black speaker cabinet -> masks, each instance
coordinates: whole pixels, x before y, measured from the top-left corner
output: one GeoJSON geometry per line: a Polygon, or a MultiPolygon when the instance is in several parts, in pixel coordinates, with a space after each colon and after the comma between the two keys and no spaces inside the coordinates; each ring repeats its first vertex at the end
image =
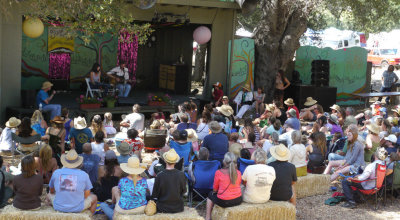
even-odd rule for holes
{"type": "Polygon", "coordinates": [[[31,109],[35,108],[36,104],[36,94],[37,94],[36,90],[21,90],[21,96],[22,106],[23,108],[27,108],[31,109]]]}
{"type": "Polygon", "coordinates": [[[324,86],[329,86],[329,64],[329,60],[313,60],[311,66],[312,66],[311,71],[311,84],[319,87],[324,86]]]}
{"type": "Polygon", "coordinates": [[[290,85],[285,91],[285,99],[290,98],[294,100],[296,106],[301,109],[305,108],[304,104],[307,98],[307,97],[311,97],[316,100],[317,100],[319,104],[323,107],[324,111],[329,111],[329,107],[336,103],[336,98],[337,88],[335,87],[318,87],[314,85],[290,85]]]}

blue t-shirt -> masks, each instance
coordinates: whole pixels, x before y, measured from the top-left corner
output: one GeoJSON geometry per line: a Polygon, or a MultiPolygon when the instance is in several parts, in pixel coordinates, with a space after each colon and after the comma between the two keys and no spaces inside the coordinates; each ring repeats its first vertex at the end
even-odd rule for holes
{"type": "Polygon", "coordinates": [[[91,139],[93,138],[93,135],[90,129],[89,128],[85,128],[80,130],[73,128],[71,128],[69,135],[69,139],[75,138],[75,149],[79,155],[80,154],[82,153],[82,148],[83,144],[87,143],[91,143],[91,139]]]}
{"type": "Polygon", "coordinates": [[[43,108],[45,106],[48,105],[43,101],[45,100],[49,97],[48,93],[43,90],[40,90],[37,95],[36,98],[36,103],[38,107],[41,103],[43,108]]]}
{"type": "Polygon", "coordinates": [[[129,158],[130,158],[130,155],[119,155],[121,156],[117,156],[117,159],[119,164],[123,163],[127,163],[129,158]]]}
{"type": "Polygon", "coordinates": [[[55,189],[55,198],[53,202],[53,208],[57,211],[72,213],[77,213],[83,211],[84,205],[84,191],[92,189],[92,185],[89,178],[89,175],[83,171],[79,169],[61,168],[63,169],[57,169],[52,175],[51,179],[49,183],[49,187],[55,189]]]}
{"type": "Polygon", "coordinates": [[[118,204],[121,209],[127,210],[134,209],[139,207],[144,206],[147,204],[146,195],[146,191],[148,187],[146,179],[143,178],[138,181],[137,182],[135,187],[133,180],[130,179],[126,177],[120,180],[118,186],[121,192],[121,196],[118,204]]]}
{"type": "Polygon", "coordinates": [[[191,129],[196,130],[197,128],[197,124],[193,123],[179,123],[177,127],[177,130],[181,131],[179,130],[191,129]]]}
{"type": "Polygon", "coordinates": [[[226,152],[228,152],[228,148],[229,144],[228,139],[226,135],[222,133],[218,133],[216,134],[211,134],[206,136],[203,141],[203,147],[207,148],[209,151],[209,160],[217,160],[222,161],[226,152]]]}
{"type": "Polygon", "coordinates": [[[290,124],[290,127],[296,130],[300,130],[301,125],[299,119],[295,118],[289,118],[285,121],[284,125],[289,126],[290,124]]]}
{"type": "Polygon", "coordinates": [[[98,177],[98,166],[101,160],[99,156],[95,154],[81,154],[81,155],[84,159],[82,168],[81,169],[86,172],[89,176],[91,183],[93,184],[97,181],[98,177]]]}

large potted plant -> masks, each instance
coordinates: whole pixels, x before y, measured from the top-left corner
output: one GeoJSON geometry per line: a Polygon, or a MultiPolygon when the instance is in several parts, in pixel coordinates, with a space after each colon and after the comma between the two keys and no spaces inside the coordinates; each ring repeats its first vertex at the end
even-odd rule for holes
{"type": "Polygon", "coordinates": [[[148,96],[148,105],[151,106],[164,106],[170,103],[171,99],[171,97],[167,94],[160,94],[162,93],[155,94],[151,94],[151,92],[148,96]]]}
{"type": "Polygon", "coordinates": [[[109,96],[111,95],[107,96],[104,99],[104,100],[106,104],[107,108],[114,108],[115,106],[116,101],[117,103],[118,97],[116,96],[109,96]]]}
{"type": "Polygon", "coordinates": [[[104,100],[100,98],[96,98],[86,97],[83,95],[81,95],[77,100],[78,104],[80,105],[80,109],[93,109],[100,108],[103,101],[104,100]]]}

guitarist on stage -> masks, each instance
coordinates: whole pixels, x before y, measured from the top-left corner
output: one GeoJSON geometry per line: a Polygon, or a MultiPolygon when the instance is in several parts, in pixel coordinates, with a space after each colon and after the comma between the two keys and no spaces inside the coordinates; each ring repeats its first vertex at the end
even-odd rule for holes
{"type": "Polygon", "coordinates": [[[131,89],[131,84],[129,83],[133,82],[129,79],[129,75],[128,68],[126,68],[126,64],[124,61],[120,61],[118,66],[110,70],[107,74],[110,77],[115,80],[117,89],[119,90],[119,92],[118,96],[121,97],[128,97],[129,93],[131,89]]]}

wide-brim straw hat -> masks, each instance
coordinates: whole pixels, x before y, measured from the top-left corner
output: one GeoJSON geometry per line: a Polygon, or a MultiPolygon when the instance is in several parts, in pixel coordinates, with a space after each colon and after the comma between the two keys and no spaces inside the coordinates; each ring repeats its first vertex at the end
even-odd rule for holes
{"type": "Polygon", "coordinates": [[[131,151],[132,153],[133,148],[134,147],[125,142],[123,142],[116,147],[116,148],[118,152],[122,155],[128,155],[131,151]]]}
{"type": "Polygon", "coordinates": [[[288,161],[290,157],[290,151],[285,145],[281,144],[270,147],[270,152],[271,154],[276,160],[281,161],[288,161]]]}
{"type": "Polygon", "coordinates": [[[194,142],[198,141],[198,136],[195,130],[193,129],[186,129],[188,135],[187,137],[187,141],[190,142],[194,142]]]}
{"type": "Polygon", "coordinates": [[[69,153],[66,154],[62,154],[60,159],[63,166],[67,168],[71,168],[71,169],[79,167],[83,162],[83,157],[78,155],[76,151],[73,149],[67,152],[69,153]]]}
{"type": "Polygon", "coordinates": [[[294,104],[294,102],[292,98],[288,98],[288,99],[284,101],[284,105],[285,104],[289,106],[293,106],[294,104]]]}
{"type": "Polygon", "coordinates": [[[80,117],[75,118],[74,121],[74,128],[79,130],[83,129],[87,127],[87,124],[85,118],[78,116],[80,117]]]}
{"type": "Polygon", "coordinates": [[[245,85],[241,87],[247,90],[247,91],[251,91],[251,86],[248,84],[245,84],[245,85]]]}
{"type": "Polygon", "coordinates": [[[163,154],[163,158],[166,163],[174,164],[178,162],[180,159],[179,155],[178,155],[174,149],[170,149],[170,150],[163,154]]]}
{"type": "Polygon", "coordinates": [[[380,129],[378,125],[374,123],[370,124],[366,126],[369,131],[375,134],[379,134],[380,133],[380,129]]]}
{"type": "Polygon", "coordinates": [[[266,110],[270,112],[273,112],[275,109],[275,105],[273,104],[266,104],[265,107],[266,110]]]}
{"type": "Polygon", "coordinates": [[[54,120],[50,120],[51,123],[62,124],[66,123],[65,122],[64,118],[60,116],[57,116],[52,119],[54,120]]]}
{"type": "Polygon", "coordinates": [[[311,106],[317,103],[318,102],[311,97],[307,97],[306,102],[303,104],[306,106],[311,106]]]}
{"type": "Polygon", "coordinates": [[[393,109],[391,110],[399,115],[400,115],[400,109],[396,108],[397,109],[393,109]]]}
{"type": "Polygon", "coordinates": [[[6,127],[13,128],[17,127],[21,124],[21,120],[20,120],[15,117],[11,117],[6,123],[6,127]]]}
{"type": "Polygon", "coordinates": [[[53,85],[51,82],[47,81],[42,84],[42,88],[41,89],[43,90],[49,88],[51,88],[53,85]]]}
{"type": "Polygon", "coordinates": [[[332,114],[329,116],[329,121],[330,119],[333,123],[338,124],[339,124],[338,117],[336,115],[332,114]]]}
{"type": "Polygon", "coordinates": [[[335,104],[329,108],[335,110],[339,112],[341,109],[339,105],[335,104]]]}
{"type": "Polygon", "coordinates": [[[141,163],[140,162],[139,158],[135,156],[133,156],[129,158],[127,163],[121,163],[120,167],[125,173],[132,174],[138,174],[136,175],[143,173],[146,169],[146,165],[141,163]]]}
{"type": "Polygon", "coordinates": [[[292,108],[293,109],[291,109],[288,111],[287,111],[289,115],[293,117],[297,117],[296,110],[292,108]]]}
{"type": "Polygon", "coordinates": [[[221,107],[217,107],[218,112],[219,112],[228,117],[232,115],[234,112],[231,106],[227,105],[222,105],[221,107]]]}
{"type": "Polygon", "coordinates": [[[212,133],[220,133],[222,130],[222,128],[220,124],[216,121],[213,121],[209,123],[209,129],[210,129],[212,133]]]}
{"type": "Polygon", "coordinates": [[[228,100],[229,99],[228,96],[223,96],[222,98],[223,100],[226,99],[228,100]]]}

